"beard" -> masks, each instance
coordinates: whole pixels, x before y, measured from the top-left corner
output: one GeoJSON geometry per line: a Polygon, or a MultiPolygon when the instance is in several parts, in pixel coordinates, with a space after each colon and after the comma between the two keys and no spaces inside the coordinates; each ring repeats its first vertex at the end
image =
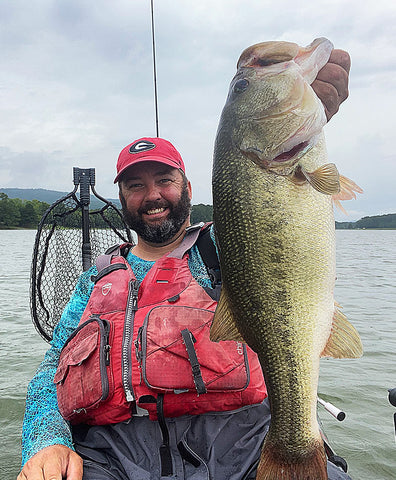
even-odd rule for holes
{"type": "Polygon", "coordinates": [[[123,216],[126,223],[131,229],[135,231],[137,235],[147,242],[155,244],[162,244],[172,239],[178,232],[190,214],[191,210],[191,201],[189,197],[187,186],[187,182],[185,182],[180,199],[176,205],[163,202],[147,202],[144,207],[139,209],[136,213],[132,213],[127,209],[126,200],[120,191],[120,198],[123,216]],[[144,222],[141,215],[149,210],[163,207],[168,207],[170,211],[168,217],[161,223],[157,225],[149,225],[144,222]]]}

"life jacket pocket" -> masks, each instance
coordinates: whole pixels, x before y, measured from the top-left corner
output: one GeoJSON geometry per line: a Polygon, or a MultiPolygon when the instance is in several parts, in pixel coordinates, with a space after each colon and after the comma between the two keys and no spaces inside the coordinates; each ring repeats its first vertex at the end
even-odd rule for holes
{"type": "Polygon", "coordinates": [[[136,356],[141,367],[142,379],[148,387],[159,393],[182,393],[195,391],[198,395],[209,392],[219,392],[242,391],[248,386],[250,378],[247,350],[245,344],[233,341],[212,342],[209,337],[214,311],[184,306],[170,306],[157,306],[150,310],[146,316],[143,325],[139,330],[138,337],[135,343],[136,356]]]}
{"type": "Polygon", "coordinates": [[[59,411],[66,420],[73,421],[80,416],[84,416],[102,402],[110,398],[113,392],[113,380],[110,369],[110,345],[111,323],[95,314],[78,327],[67,340],[61,352],[59,363],[54,379],[56,385],[59,411]]]}

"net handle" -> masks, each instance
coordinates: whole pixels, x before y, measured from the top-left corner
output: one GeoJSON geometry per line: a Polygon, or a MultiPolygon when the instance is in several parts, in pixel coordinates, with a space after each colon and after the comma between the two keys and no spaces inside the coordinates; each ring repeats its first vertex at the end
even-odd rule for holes
{"type": "Polygon", "coordinates": [[[82,231],[82,263],[83,271],[90,269],[92,257],[92,252],[90,238],[89,210],[90,200],[90,187],[95,185],[95,169],[93,168],[84,169],[77,167],[73,167],[73,176],[74,184],[80,187],[80,202],[82,210],[82,221],[81,225],[82,231]]]}

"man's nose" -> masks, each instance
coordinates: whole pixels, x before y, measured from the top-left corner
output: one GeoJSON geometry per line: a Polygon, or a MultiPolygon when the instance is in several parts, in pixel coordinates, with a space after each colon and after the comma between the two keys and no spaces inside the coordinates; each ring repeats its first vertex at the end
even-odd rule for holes
{"type": "Polygon", "coordinates": [[[146,200],[153,201],[158,200],[161,198],[160,187],[154,183],[153,183],[147,186],[147,188],[145,198],[146,196],[146,200]]]}

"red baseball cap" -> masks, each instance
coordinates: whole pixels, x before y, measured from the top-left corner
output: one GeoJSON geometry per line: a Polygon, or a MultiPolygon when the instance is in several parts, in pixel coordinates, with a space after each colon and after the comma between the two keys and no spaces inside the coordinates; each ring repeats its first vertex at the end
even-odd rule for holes
{"type": "Polygon", "coordinates": [[[114,184],[118,182],[123,172],[131,166],[137,163],[147,161],[153,161],[162,163],[181,170],[182,170],[185,175],[185,168],[184,163],[180,154],[172,144],[166,140],[161,138],[149,138],[145,137],[139,139],[128,145],[120,152],[117,163],[117,175],[114,181],[114,184]]]}

